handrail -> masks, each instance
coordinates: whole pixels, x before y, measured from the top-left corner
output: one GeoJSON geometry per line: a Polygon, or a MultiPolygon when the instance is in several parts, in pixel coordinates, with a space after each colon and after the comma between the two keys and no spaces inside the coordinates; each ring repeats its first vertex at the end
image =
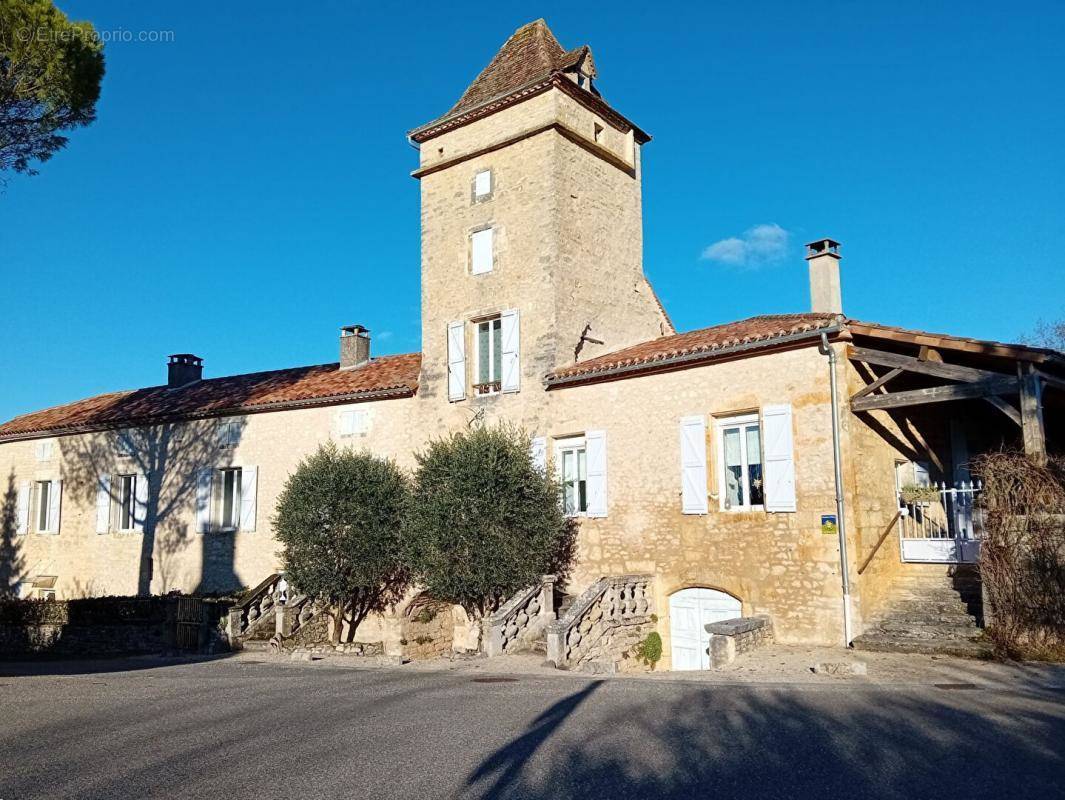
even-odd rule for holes
{"type": "Polygon", "coordinates": [[[901,511],[897,511],[874,546],[871,551],[857,571],[858,576],[862,574],[868,566],[890,533],[901,517],[901,511]]]}
{"type": "Polygon", "coordinates": [[[641,623],[651,619],[654,609],[654,598],[649,588],[654,576],[647,574],[604,577],[587,588],[573,604],[563,617],[547,625],[547,640],[548,658],[557,668],[566,669],[577,664],[592,652],[592,647],[608,632],[619,625],[641,623]]]}
{"type": "Polygon", "coordinates": [[[515,594],[486,621],[487,635],[484,640],[485,651],[490,657],[514,650],[517,646],[530,640],[555,618],[554,601],[554,587],[556,575],[543,575],[540,582],[515,594]]]}

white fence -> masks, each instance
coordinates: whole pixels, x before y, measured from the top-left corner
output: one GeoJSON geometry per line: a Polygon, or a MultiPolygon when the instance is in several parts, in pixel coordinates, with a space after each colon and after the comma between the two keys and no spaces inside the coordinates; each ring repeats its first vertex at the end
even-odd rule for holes
{"type": "Polygon", "coordinates": [[[979,496],[983,488],[981,482],[960,481],[950,488],[946,483],[932,484],[926,487],[904,489],[897,491],[900,513],[900,543],[902,560],[909,562],[932,562],[955,563],[977,561],[979,552],[979,540],[983,533],[982,512],[979,506],[979,496]]]}

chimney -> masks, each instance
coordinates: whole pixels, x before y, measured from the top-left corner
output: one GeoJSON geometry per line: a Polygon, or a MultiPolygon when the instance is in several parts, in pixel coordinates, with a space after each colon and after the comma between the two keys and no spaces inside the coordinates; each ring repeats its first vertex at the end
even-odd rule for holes
{"type": "Polygon", "coordinates": [[[340,340],[340,369],[344,370],[358,367],[370,362],[370,330],[360,325],[342,326],[340,340]]]}
{"type": "Polygon", "coordinates": [[[826,238],[806,244],[806,257],[809,264],[811,311],[842,314],[841,287],[839,265],[839,242],[826,238]]]}
{"type": "Polygon", "coordinates": [[[168,379],[167,384],[169,388],[174,388],[184,386],[202,379],[203,359],[193,354],[170,354],[168,365],[168,379]]]}

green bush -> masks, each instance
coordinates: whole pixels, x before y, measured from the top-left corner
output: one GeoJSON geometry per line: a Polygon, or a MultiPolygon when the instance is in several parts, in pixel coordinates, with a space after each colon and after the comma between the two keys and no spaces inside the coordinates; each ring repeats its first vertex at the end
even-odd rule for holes
{"type": "Polygon", "coordinates": [[[530,456],[530,440],[523,432],[508,426],[472,429],[430,443],[426,451],[418,455],[408,525],[407,560],[416,579],[434,599],[462,606],[476,620],[494,612],[510,595],[537,582],[543,574],[552,573],[564,578],[573,557],[577,525],[563,514],[560,502],[560,488],[551,475],[535,467],[530,456]]]}
{"type": "Polygon", "coordinates": [[[651,631],[646,638],[636,645],[635,652],[635,656],[647,666],[653,670],[662,656],[663,648],[663,643],[659,632],[651,631]]]}
{"type": "Polygon", "coordinates": [[[407,585],[407,571],[402,560],[404,517],[409,498],[408,480],[393,462],[365,453],[340,450],[330,443],[302,462],[287,482],[278,501],[274,522],[276,535],[283,547],[282,560],[288,578],[297,590],[331,607],[334,643],[338,643],[343,621],[347,621],[351,633],[368,613],[380,610],[399,599],[407,585]]]}

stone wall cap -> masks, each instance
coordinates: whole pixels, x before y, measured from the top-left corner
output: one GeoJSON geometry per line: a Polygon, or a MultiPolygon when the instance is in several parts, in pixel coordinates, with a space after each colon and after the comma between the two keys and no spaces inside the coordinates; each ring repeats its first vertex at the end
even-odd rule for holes
{"type": "Polygon", "coordinates": [[[768,624],[768,618],[761,616],[754,617],[742,617],[706,624],[705,629],[708,633],[725,636],[734,636],[765,628],[768,624]]]}

